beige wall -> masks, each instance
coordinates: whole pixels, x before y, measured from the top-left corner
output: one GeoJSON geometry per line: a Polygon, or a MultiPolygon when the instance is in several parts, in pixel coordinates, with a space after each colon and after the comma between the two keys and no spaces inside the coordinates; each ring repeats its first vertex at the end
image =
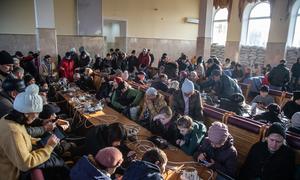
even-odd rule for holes
{"type": "Polygon", "coordinates": [[[103,0],[103,16],[106,17],[118,19],[123,19],[128,21],[128,31],[127,35],[130,37],[153,38],[172,39],[177,39],[196,40],[197,36],[198,26],[195,24],[189,24],[184,22],[184,17],[189,17],[198,18],[199,14],[199,0],[103,0]]]}
{"type": "Polygon", "coordinates": [[[3,34],[35,34],[35,25],[34,8],[34,4],[33,0],[1,0],[0,3],[0,23],[1,21],[0,29],[0,33],[3,34]]]}
{"type": "Polygon", "coordinates": [[[75,35],[77,34],[76,25],[76,5],[75,0],[54,0],[54,8],[55,14],[54,12],[55,18],[55,23],[57,35],[75,35]]]}

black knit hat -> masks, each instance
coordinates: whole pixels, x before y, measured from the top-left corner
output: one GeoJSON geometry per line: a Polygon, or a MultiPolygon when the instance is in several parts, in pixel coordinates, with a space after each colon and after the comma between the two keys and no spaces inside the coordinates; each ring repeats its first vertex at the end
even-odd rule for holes
{"type": "Polygon", "coordinates": [[[270,112],[277,114],[279,114],[281,110],[279,105],[275,103],[272,103],[268,105],[267,108],[269,111],[270,112]]]}
{"type": "Polygon", "coordinates": [[[0,65],[13,64],[14,64],[14,61],[11,55],[6,51],[1,51],[0,54],[0,65]]]}
{"type": "Polygon", "coordinates": [[[52,114],[60,112],[61,109],[57,106],[53,104],[47,104],[43,106],[43,111],[39,114],[39,118],[43,119],[47,119],[50,118],[50,117],[52,114]]]}
{"type": "Polygon", "coordinates": [[[276,122],[272,124],[269,128],[266,134],[266,136],[267,138],[270,134],[275,133],[281,135],[285,140],[286,136],[286,132],[285,127],[282,127],[284,126],[280,123],[276,122]]]}
{"type": "Polygon", "coordinates": [[[269,92],[269,86],[265,85],[263,85],[262,87],[261,85],[260,91],[263,92],[269,92]]]}
{"type": "Polygon", "coordinates": [[[300,91],[294,91],[293,94],[293,99],[294,101],[300,99],[300,91]]]}

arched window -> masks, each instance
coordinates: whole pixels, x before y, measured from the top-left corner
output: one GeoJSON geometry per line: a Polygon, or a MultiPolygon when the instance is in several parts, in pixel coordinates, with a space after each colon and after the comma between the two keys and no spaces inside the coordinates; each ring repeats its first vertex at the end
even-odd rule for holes
{"type": "Polygon", "coordinates": [[[227,30],[228,24],[227,19],[228,15],[228,11],[225,7],[224,9],[220,9],[216,11],[213,22],[213,28],[212,43],[216,43],[221,45],[225,45],[227,34],[227,30]]]}
{"type": "Polygon", "coordinates": [[[300,8],[298,8],[298,11],[296,17],[296,22],[294,32],[293,41],[292,46],[295,47],[300,47],[300,33],[299,35],[300,29],[300,8]]]}
{"type": "Polygon", "coordinates": [[[266,46],[268,39],[269,32],[271,19],[270,4],[267,2],[261,2],[256,4],[255,4],[250,11],[249,17],[248,20],[248,24],[246,38],[246,45],[253,46],[259,46],[266,47],[266,46]]]}

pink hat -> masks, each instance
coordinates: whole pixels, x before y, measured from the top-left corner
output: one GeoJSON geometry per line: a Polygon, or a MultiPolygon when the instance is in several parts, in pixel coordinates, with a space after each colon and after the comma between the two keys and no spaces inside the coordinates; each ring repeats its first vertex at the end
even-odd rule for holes
{"type": "Polygon", "coordinates": [[[122,153],[116,148],[114,147],[109,147],[99,150],[95,157],[96,162],[107,168],[112,168],[117,166],[121,164],[123,161],[122,153]]]}
{"type": "Polygon", "coordinates": [[[221,144],[226,141],[229,135],[228,128],[226,124],[219,122],[213,122],[208,131],[208,137],[211,142],[215,144],[221,144]]]}

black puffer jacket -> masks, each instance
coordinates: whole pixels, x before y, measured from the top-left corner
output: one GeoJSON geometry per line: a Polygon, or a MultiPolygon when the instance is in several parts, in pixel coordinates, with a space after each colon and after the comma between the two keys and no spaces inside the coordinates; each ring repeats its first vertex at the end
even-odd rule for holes
{"type": "Polygon", "coordinates": [[[294,153],[290,148],[285,145],[282,145],[279,150],[274,153],[269,152],[267,142],[259,142],[254,144],[248,154],[248,156],[240,172],[240,178],[238,179],[245,180],[249,180],[258,178],[262,180],[289,180],[293,179],[295,162],[295,157],[294,153]]]}
{"type": "Polygon", "coordinates": [[[290,72],[288,68],[283,64],[279,64],[279,65],[273,68],[269,74],[268,78],[271,85],[279,87],[283,87],[286,83],[290,81],[290,72]]]}

